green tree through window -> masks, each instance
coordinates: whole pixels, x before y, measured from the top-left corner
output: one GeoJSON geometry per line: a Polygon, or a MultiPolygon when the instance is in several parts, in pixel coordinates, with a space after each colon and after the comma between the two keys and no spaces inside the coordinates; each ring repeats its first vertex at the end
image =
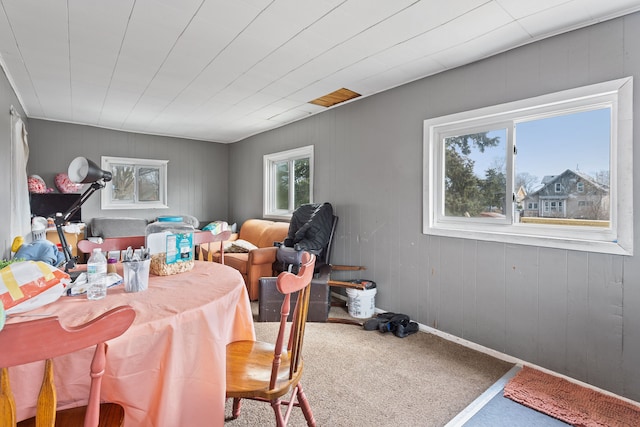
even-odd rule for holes
{"type": "Polygon", "coordinates": [[[489,137],[487,132],[445,138],[445,216],[458,216],[475,217],[495,206],[502,206],[505,193],[506,178],[502,172],[491,169],[486,170],[486,179],[479,178],[474,172],[475,162],[471,156],[473,147],[484,154],[486,148],[498,146],[501,142],[499,137],[489,137]]]}
{"type": "Polygon", "coordinates": [[[313,177],[313,145],[283,152],[271,154],[264,156],[264,178],[265,182],[264,205],[264,217],[288,218],[294,210],[303,204],[312,203],[313,177]]]}

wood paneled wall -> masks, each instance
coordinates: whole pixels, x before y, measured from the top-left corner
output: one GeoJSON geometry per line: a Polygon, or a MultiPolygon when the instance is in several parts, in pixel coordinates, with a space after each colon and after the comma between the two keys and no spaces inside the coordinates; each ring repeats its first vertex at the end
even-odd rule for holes
{"type": "Polygon", "coordinates": [[[0,242],[2,245],[0,252],[0,258],[5,259],[10,258],[10,248],[14,237],[9,230],[11,205],[15,201],[10,191],[11,185],[11,158],[12,154],[11,133],[11,118],[10,109],[12,105],[26,123],[28,121],[16,95],[11,86],[2,68],[0,68],[0,150],[2,154],[0,158],[0,195],[0,224],[4,224],[0,228],[0,242]]]}
{"type": "Polygon", "coordinates": [[[30,156],[28,164],[29,174],[40,174],[49,187],[55,187],[54,178],[57,173],[66,172],[72,159],[78,156],[85,156],[100,166],[102,156],[108,156],[168,160],[168,209],[100,210],[100,192],[95,193],[82,207],[82,219],[86,222],[95,217],[132,217],[152,220],[158,216],[172,214],[193,215],[201,221],[228,219],[228,145],[208,142],[115,131],[106,129],[34,119],[29,119],[29,134],[30,156]]]}
{"type": "MultiPolygon", "coordinates": [[[[640,255],[628,257],[422,235],[422,121],[429,118],[633,75],[636,81],[634,119],[640,124],[640,41],[640,14],[634,14],[547,39],[332,109],[324,113],[233,144],[230,155],[230,215],[238,221],[262,215],[262,155],[311,144],[315,145],[315,202],[331,202],[339,218],[333,263],[365,265],[368,269],[359,276],[376,281],[378,288],[376,303],[380,309],[410,314],[418,322],[640,401],[640,265],[640,255]]],[[[633,155],[637,167],[628,180],[640,189],[640,155],[637,149],[633,155]]],[[[638,213],[640,198],[637,191],[634,206],[638,213]]],[[[635,236],[636,253],[640,252],[640,240],[635,236]]],[[[636,140],[640,126],[635,127],[636,140]]]]}

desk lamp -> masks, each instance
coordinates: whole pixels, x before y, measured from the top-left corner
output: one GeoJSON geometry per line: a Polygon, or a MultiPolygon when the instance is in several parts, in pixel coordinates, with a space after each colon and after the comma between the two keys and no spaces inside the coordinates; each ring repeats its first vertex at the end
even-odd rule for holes
{"type": "Polygon", "coordinates": [[[71,181],[75,183],[91,184],[76,202],[63,214],[57,213],[54,221],[65,259],[65,272],[69,273],[69,270],[74,268],[76,263],[76,258],[72,256],[71,250],[69,248],[62,227],[80,208],[89,197],[96,191],[105,187],[106,183],[112,179],[112,173],[101,169],[93,162],[84,157],[76,157],[70,164],[68,168],[68,176],[71,181]]]}

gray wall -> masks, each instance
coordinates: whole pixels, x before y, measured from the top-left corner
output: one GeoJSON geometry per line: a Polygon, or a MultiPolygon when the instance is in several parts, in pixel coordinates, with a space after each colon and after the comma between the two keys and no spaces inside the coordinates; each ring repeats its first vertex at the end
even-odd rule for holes
{"type": "Polygon", "coordinates": [[[153,219],[157,216],[171,214],[186,214],[194,216],[201,221],[226,220],[228,216],[228,145],[215,143],[123,132],[92,127],[41,120],[31,119],[28,126],[31,155],[28,164],[28,173],[42,176],[49,187],[55,188],[54,178],[57,173],[66,172],[72,159],[78,156],[85,156],[100,166],[102,156],[109,156],[168,160],[168,209],[158,209],[100,210],[100,192],[95,193],[82,207],[82,218],[86,222],[95,217],[131,217],[153,219]]]}
{"type": "MultiPolygon", "coordinates": [[[[640,14],[635,14],[533,44],[377,95],[344,105],[308,119],[228,146],[217,144],[111,131],[102,129],[35,120],[28,120],[30,148],[29,173],[41,174],[51,187],[54,174],[65,171],[71,158],[81,155],[98,162],[100,155],[169,159],[169,213],[190,213],[201,219],[227,219],[241,223],[244,219],[262,216],[262,155],[314,143],[315,147],[315,201],[331,201],[340,218],[333,262],[368,266],[364,276],[378,282],[377,305],[384,309],[407,313],[419,322],[640,401],[640,256],[626,257],[425,236],[421,234],[422,200],[422,121],[428,118],[626,76],[636,76],[635,119],[640,118],[638,90],[640,71],[640,14]]],[[[0,117],[0,149],[10,147],[9,105],[20,106],[5,76],[0,73],[0,105],[6,113],[0,117]]],[[[8,190],[9,157],[0,156],[0,221],[8,224],[8,207],[12,200],[8,190]]],[[[100,211],[98,194],[83,205],[83,216],[126,216],[155,217],[159,211],[100,211]]],[[[6,249],[12,237],[0,227],[0,236],[6,249]]],[[[636,188],[640,188],[639,168],[632,177],[636,188]]],[[[636,197],[634,208],[639,209],[640,198],[636,197]]],[[[636,150],[633,160],[640,161],[636,150]]]]}
{"type": "Polygon", "coordinates": [[[10,191],[11,157],[11,122],[10,107],[12,106],[21,114],[23,121],[28,124],[28,120],[2,68],[0,67],[0,150],[1,153],[0,160],[0,224],[4,224],[8,226],[0,227],[0,241],[2,244],[2,249],[0,252],[0,258],[8,258],[10,255],[10,246],[15,236],[11,236],[8,225],[10,222],[10,207],[14,202],[14,197],[10,191]]]}
{"type": "MultiPolygon", "coordinates": [[[[410,314],[412,319],[462,338],[570,376],[636,400],[640,400],[640,256],[628,257],[422,235],[422,125],[424,119],[628,76],[635,76],[635,122],[640,120],[640,14],[634,14],[526,46],[333,109],[321,114],[231,145],[230,157],[230,215],[238,221],[262,215],[262,155],[309,144],[315,144],[315,202],[330,201],[340,219],[332,262],[367,266],[364,276],[378,283],[377,306],[383,309],[410,314]]],[[[632,178],[636,188],[640,188],[640,167],[632,178]]],[[[636,165],[640,164],[638,150],[633,154],[636,165]]],[[[636,197],[634,208],[638,213],[640,197],[636,197]]],[[[640,243],[635,236],[636,253],[640,253],[640,243]]]]}

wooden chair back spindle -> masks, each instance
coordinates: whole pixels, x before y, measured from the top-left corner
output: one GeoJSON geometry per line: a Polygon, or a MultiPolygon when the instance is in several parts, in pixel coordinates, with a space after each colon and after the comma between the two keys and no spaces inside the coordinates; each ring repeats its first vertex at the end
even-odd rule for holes
{"type": "Polygon", "coordinates": [[[197,247],[196,256],[196,260],[204,260],[211,262],[213,261],[213,254],[214,250],[212,250],[211,243],[220,242],[220,263],[224,265],[224,242],[230,239],[231,235],[231,231],[226,230],[216,234],[209,231],[199,231],[194,234],[194,243],[197,247]],[[207,255],[205,260],[204,252],[204,246],[206,243],[206,249],[207,255]]]}
{"type": "Polygon", "coordinates": [[[119,405],[100,402],[100,388],[106,364],[107,341],[121,335],[128,329],[135,319],[135,311],[129,305],[115,308],[80,326],[68,327],[61,325],[57,316],[23,322],[6,324],[0,332],[0,348],[8,350],[0,352],[0,425],[12,427],[33,426],[81,426],[87,427],[104,426],[121,426],[124,420],[124,409],[119,405]],[[56,411],[57,402],[53,370],[53,358],[96,345],[90,369],[91,380],[87,406],[61,411],[56,411]],[[34,362],[44,360],[45,365],[42,385],[38,397],[35,417],[16,424],[16,411],[15,400],[10,388],[8,368],[34,362]]]}

